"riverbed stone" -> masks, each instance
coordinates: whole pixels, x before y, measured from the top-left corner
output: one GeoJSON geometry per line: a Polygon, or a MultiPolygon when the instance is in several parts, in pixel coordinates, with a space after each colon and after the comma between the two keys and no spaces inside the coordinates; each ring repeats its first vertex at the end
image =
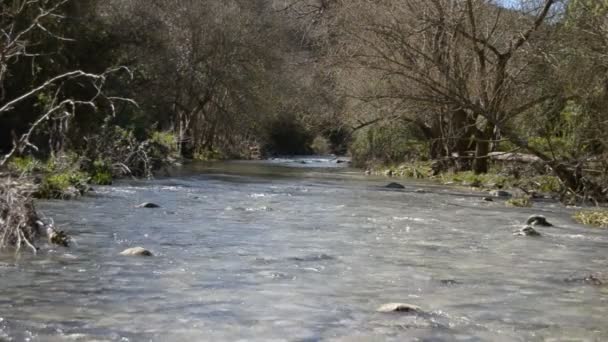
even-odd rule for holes
{"type": "Polygon", "coordinates": [[[519,236],[525,236],[538,237],[542,235],[531,226],[528,225],[523,227],[522,228],[514,233],[514,235],[519,236]]]}
{"type": "Polygon", "coordinates": [[[141,204],[136,206],[138,208],[160,208],[160,206],[154,203],[146,202],[145,202],[141,204]]]}
{"type": "Polygon", "coordinates": [[[398,183],[394,182],[392,182],[385,186],[385,188],[396,189],[403,189],[406,187],[398,183]]]}
{"type": "Polygon", "coordinates": [[[599,274],[590,274],[583,277],[570,277],[563,280],[567,283],[577,283],[595,286],[602,286],[606,284],[607,279],[601,275],[599,274]]]}
{"type": "Polygon", "coordinates": [[[512,195],[510,192],[503,190],[493,190],[489,192],[490,195],[496,197],[512,197],[512,195]]]}
{"type": "Polygon", "coordinates": [[[554,225],[547,221],[547,220],[545,216],[541,215],[532,215],[527,219],[526,223],[527,225],[538,226],[551,227],[554,225]]]}
{"type": "Polygon", "coordinates": [[[153,256],[153,253],[146,249],[142,247],[133,247],[125,250],[120,253],[120,255],[127,256],[144,256],[148,257],[149,256],[153,256]]]}
{"type": "Polygon", "coordinates": [[[396,312],[405,313],[411,313],[422,312],[421,308],[415,305],[410,304],[406,303],[400,303],[394,302],[396,303],[388,303],[381,306],[377,309],[377,312],[388,313],[396,312]]]}

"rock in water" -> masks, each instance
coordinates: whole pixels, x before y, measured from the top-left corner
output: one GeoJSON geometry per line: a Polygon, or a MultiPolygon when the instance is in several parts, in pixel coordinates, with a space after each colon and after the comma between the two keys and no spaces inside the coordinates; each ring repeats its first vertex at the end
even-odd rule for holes
{"type": "Polygon", "coordinates": [[[420,307],[411,304],[403,303],[389,303],[381,306],[376,310],[379,312],[387,313],[396,312],[400,312],[411,313],[420,312],[422,311],[420,307]]]}
{"type": "Polygon", "coordinates": [[[526,223],[527,225],[538,226],[551,227],[554,225],[547,221],[546,217],[542,215],[532,215],[527,219],[526,223]]]}
{"type": "Polygon", "coordinates": [[[403,189],[406,187],[398,183],[392,182],[385,186],[385,188],[396,189],[403,189]]]}
{"type": "Polygon", "coordinates": [[[136,208],[160,208],[160,206],[156,204],[147,202],[145,202],[141,204],[136,206],[136,208]]]}
{"type": "Polygon", "coordinates": [[[542,235],[531,226],[526,226],[522,228],[514,233],[514,235],[519,236],[530,236],[537,237],[542,235]]]}
{"type": "Polygon", "coordinates": [[[502,190],[494,190],[489,192],[490,195],[496,197],[512,197],[512,194],[506,191],[502,190]]]}
{"type": "Polygon", "coordinates": [[[153,256],[153,255],[150,251],[145,249],[141,247],[132,247],[134,248],[129,248],[121,252],[120,255],[127,256],[153,256]]]}
{"type": "Polygon", "coordinates": [[[484,197],[483,200],[488,202],[492,202],[494,201],[492,197],[484,197]]]}
{"type": "Polygon", "coordinates": [[[69,247],[70,237],[64,231],[53,229],[55,228],[49,227],[47,229],[47,234],[49,242],[49,243],[61,246],[68,247],[69,247]]]}

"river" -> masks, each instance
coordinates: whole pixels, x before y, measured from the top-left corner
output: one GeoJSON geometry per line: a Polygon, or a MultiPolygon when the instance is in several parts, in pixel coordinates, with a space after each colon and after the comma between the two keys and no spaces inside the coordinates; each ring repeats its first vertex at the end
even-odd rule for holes
{"type": "Polygon", "coordinates": [[[481,193],[404,180],[405,190],[385,189],[388,179],[368,176],[325,158],[309,158],[251,162],[230,162],[189,165],[151,181],[122,181],[112,186],[97,188],[95,194],[74,202],[50,201],[38,203],[38,208],[75,237],[71,249],[44,247],[37,256],[0,254],[0,341],[446,341],[521,341],[562,340],[595,341],[608,340],[608,287],[566,280],[608,270],[608,231],[586,228],[571,221],[571,210],[553,202],[536,203],[534,208],[507,208],[502,201],[484,202],[481,193]],[[512,233],[533,213],[544,214],[556,227],[539,228],[542,238],[514,237],[512,233]],[[420,306],[424,314],[378,313],[375,309],[388,302],[405,302],[420,306]],[[117,254],[131,246],[144,246],[156,255],[150,258],[122,257],[117,254]],[[134,209],[141,201],[159,203],[160,209],[134,209]]]}

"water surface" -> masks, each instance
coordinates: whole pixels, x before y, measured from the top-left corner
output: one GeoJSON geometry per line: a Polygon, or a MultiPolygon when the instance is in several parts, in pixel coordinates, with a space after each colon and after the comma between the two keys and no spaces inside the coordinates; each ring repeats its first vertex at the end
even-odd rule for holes
{"type": "Polygon", "coordinates": [[[532,209],[506,208],[502,202],[483,202],[480,194],[427,184],[404,182],[406,190],[384,190],[387,179],[369,177],[324,158],[191,165],[152,181],[128,181],[97,189],[96,194],[74,202],[51,201],[38,204],[41,210],[74,235],[76,242],[69,250],[44,246],[38,256],[0,255],[0,341],[272,341],[461,341],[608,340],[608,288],[563,280],[608,270],[608,232],[581,227],[570,219],[571,212],[554,202],[539,203],[532,209]],[[512,233],[532,213],[544,213],[557,227],[541,228],[542,238],[513,237],[512,233]],[[376,307],[388,302],[407,302],[423,307],[425,314],[417,315],[376,313],[376,307]],[[120,250],[141,245],[157,254],[152,258],[119,257],[120,250]],[[160,204],[162,209],[134,209],[143,201],[160,204]],[[422,188],[426,194],[413,191],[422,188]]]}

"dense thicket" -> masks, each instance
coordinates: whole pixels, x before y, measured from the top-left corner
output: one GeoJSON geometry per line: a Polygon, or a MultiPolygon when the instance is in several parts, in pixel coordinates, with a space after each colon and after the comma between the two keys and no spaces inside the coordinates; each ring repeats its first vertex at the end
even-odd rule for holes
{"type": "Polygon", "coordinates": [[[538,171],[556,174],[568,190],[598,199],[605,198],[607,173],[608,83],[608,3],[594,0],[532,0],[510,1],[478,0],[223,0],[8,0],[0,4],[0,150],[7,152],[17,145],[16,155],[35,151],[43,157],[70,149],[97,159],[113,150],[111,145],[99,148],[104,132],[141,141],[153,137],[173,152],[189,158],[244,157],[259,147],[267,153],[311,153],[316,145],[324,151],[351,152],[359,164],[400,162],[410,159],[434,160],[444,170],[487,172],[491,165],[487,153],[501,151],[532,153],[543,162],[538,171]]]}

